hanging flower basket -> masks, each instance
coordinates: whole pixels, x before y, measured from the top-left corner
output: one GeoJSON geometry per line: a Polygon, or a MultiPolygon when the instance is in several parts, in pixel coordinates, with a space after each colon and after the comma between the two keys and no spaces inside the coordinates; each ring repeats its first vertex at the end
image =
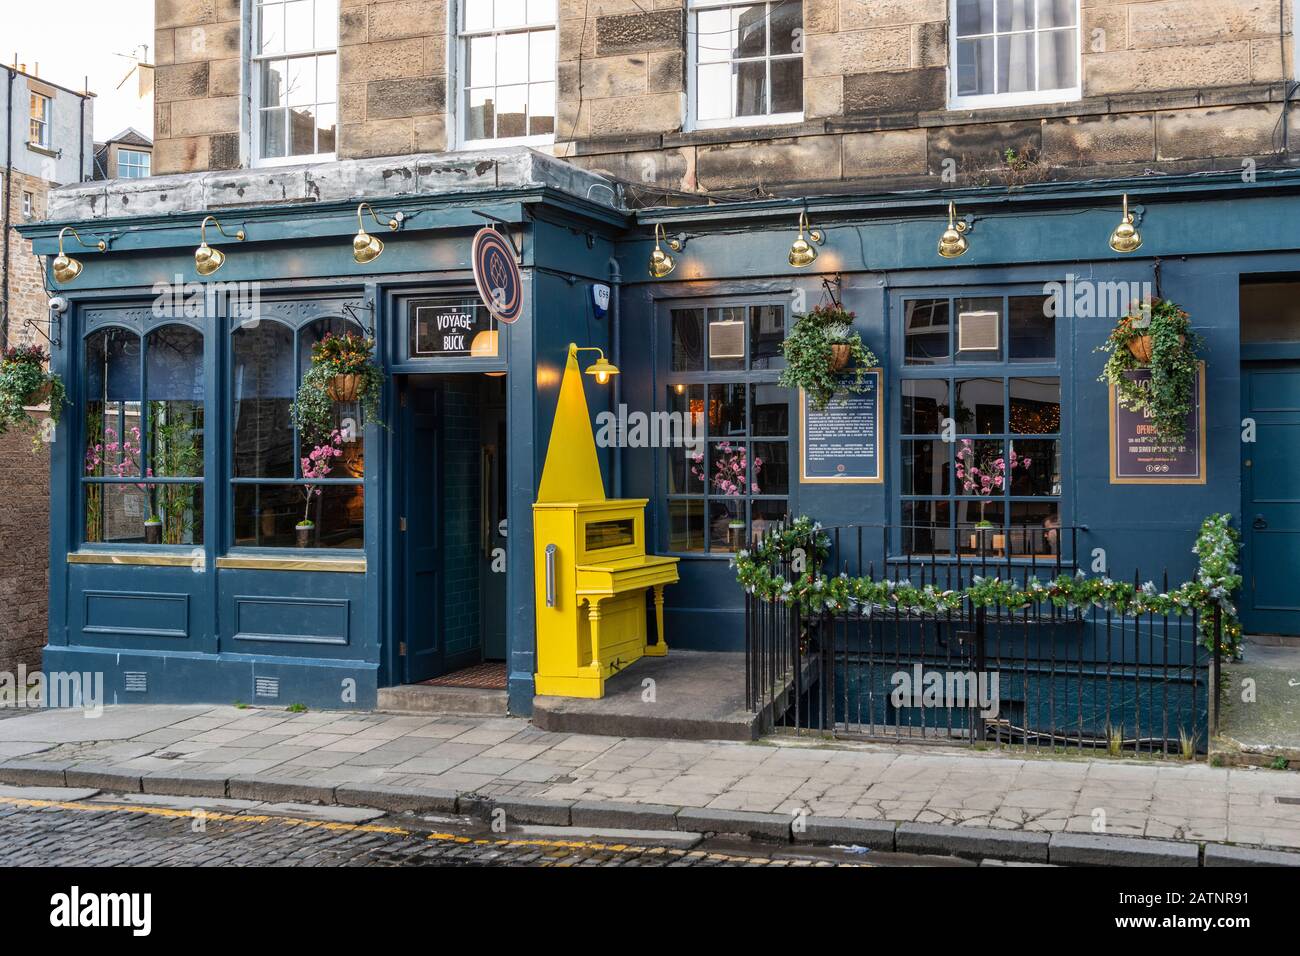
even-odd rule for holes
{"type": "Polygon", "coordinates": [[[53,385],[51,381],[47,380],[29,393],[24,400],[24,404],[29,407],[32,407],[44,405],[50,399],[53,389],[53,385]]]}
{"type": "Polygon", "coordinates": [[[1146,414],[1154,427],[1155,437],[1163,443],[1181,442],[1185,437],[1187,418],[1193,406],[1199,358],[1198,350],[1204,342],[1192,329],[1188,313],[1170,300],[1155,299],[1147,303],[1135,303],[1129,314],[1121,318],[1099,350],[1109,354],[1099,379],[1114,387],[1118,406],[1146,414]],[[1135,372],[1149,369],[1148,380],[1140,382],[1135,372]]]}
{"type": "MultiPolygon", "coordinates": [[[[1144,366],[1149,366],[1152,359],[1154,347],[1154,341],[1151,335],[1140,335],[1128,341],[1128,349],[1138,363],[1144,366]]],[[[1179,335],[1180,346],[1186,344],[1186,335],[1179,335]]]]}
{"type": "Polygon", "coordinates": [[[876,364],[876,358],[862,343],[859,335],[852,328],[854,313],[834,304],[819,306],[805,314],[796,316],[794,324],[781,346],[786,365],[778,383],[787,388],[803,388],[816,410],[824,409],[837,391],[860,393],[867,389],[865,382],[867,370],[876,364]]]}
{"type": "Polygon", "coordinates": [[[330,399],[335,402],[348,403],[356,401],[359,393],[361,382],[361,376],[355,373],[335,374],[330,380],[327,386],[327,392],[330,399]]]}
{"type": "Polygon", "coordinates": [[[833,343],[831,347],[832,351],[831,372],[838,372],[842,370],[847,366],[852,354],[852,346],[847,343],[833,343]]]}

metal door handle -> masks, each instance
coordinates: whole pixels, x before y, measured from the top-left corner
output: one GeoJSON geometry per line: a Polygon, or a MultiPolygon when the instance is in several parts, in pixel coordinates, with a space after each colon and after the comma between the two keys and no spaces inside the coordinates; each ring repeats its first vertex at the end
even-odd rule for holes
{"type": "Polygon", "coordinates": [[[1263,515],[1256,515],[1253,524],[1253,528],[1256,530],[1262,530],[1267,529],[1268,523],[1263,515]]]}
{"type": "Polygon", "coordinates": [[[557,546],[553,544],[548,544],[545,549],[545,573],[546,607],[551,608],[556,607],[556,562],[557,546]]]}

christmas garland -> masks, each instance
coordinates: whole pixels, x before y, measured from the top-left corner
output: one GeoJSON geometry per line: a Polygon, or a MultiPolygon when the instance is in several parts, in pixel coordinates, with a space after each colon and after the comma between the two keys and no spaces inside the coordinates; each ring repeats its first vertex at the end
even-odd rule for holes
{"type": "Polygon", "coordinates": [[[1207,647],[1212,647],[1215,607],[1221,610],[1222,650],[1232,653],[1240,641],[1241,626],[1232,597],[1243,581],[1237,567],[1239,536],[1226,513],[1205,518],[1193,550],[1201,560],[1195,579],[1163,593],[1151,581],[1139,586],[1105,577],[1089,577],[1081,571],[1044,581],[1034,577],[1018,582],[997,577],[974,577],[967,587],[948,590],[929,583],[918,588],[909,581],[877,580],[869,577],[827,576],[820,571],[830,551],[831,540],[820,524],[803,515],[763,536],[753,548],[740,551],[733,560],[738,582],[750,594],[766,602],[796,604],[805,615],[851,611],[869,616],[879,609],[914,616],[961,612],[965,606],[1019,611],[1031,605],[1046,602],[1072,613],[1094,607],[1126,617],[1198,614],[1200,632],[1207,647]]]}

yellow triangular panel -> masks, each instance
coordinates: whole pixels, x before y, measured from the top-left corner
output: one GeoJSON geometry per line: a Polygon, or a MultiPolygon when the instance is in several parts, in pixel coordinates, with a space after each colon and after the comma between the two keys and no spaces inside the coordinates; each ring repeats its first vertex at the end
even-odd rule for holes
{"type": "Polygon", "coordinates": [[[556,413],[548,446],[537,502],[605,501],[603,481],[576,352],[570,350],[559,394],[556,413]]]}

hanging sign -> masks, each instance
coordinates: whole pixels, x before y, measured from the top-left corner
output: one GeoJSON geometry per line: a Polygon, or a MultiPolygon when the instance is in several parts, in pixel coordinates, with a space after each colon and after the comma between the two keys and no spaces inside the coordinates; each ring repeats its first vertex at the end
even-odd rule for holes
{"type": "Polygon", "coordinates": [[[491,226],[480,229],[473,239],[472,250],[472,270],[478,292],[489,311],[503,323],[512,324],[519,318],[523,305],[521,276],[511,242],[491,226]]]}
{"type": "MultiPolygon", "coordinates": [[[[1162,443],[1156,438],[1154,423],[1141,412],[1119,407],[1114,386],[1110,387],[1110,484],[1206,484],[1205,401],[1206,376],[1205,363],[1200,362],[1194,393],[1186,423],[1184,439],[1181,443],[1162,443]]],[[[1149,381],[1151,374],[1149,368],[1124,373],[1139,383],[1149,381]]]]}
{"type": "Polygon", "coordinates": [[[883,483],[881,434],[882,416],[882,369],[869,370],[863,383],[867,390],[862,393],[838,392],[823,411],[813,408],[805,392],[800,391],[800,482],[836,484],[883,483]]]}

